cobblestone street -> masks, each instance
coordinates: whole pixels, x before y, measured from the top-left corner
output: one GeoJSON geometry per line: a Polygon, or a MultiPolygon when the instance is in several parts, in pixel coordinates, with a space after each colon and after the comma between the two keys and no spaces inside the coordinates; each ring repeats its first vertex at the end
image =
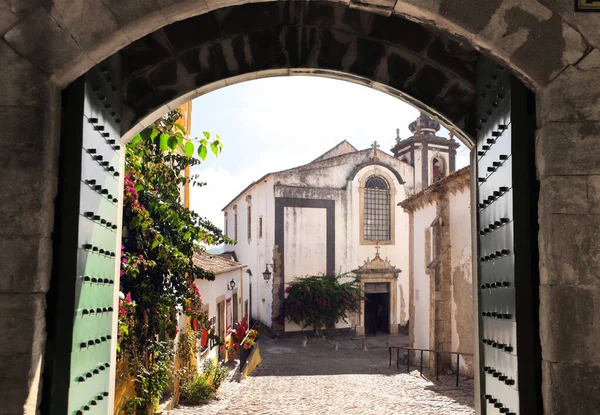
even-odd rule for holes
{"type": "MultiPolygon", "coordinates": [[[[170,412],[171,415],[257,414],[266,415],[314,415],[319,414],[342,415],[352,414],[451,415],[474,414],[473,403],[473,382],[461,379],[460,390],[451,382],[433,383],[423,378],[405,373],[405,368],[395,369],[395,362],[388,368],[387,337],[379,338],[367,338],[368,351],[362,351],[362,341],[347,339],[338,341],[338,351],[334,350],[334,341],[308,341],[306,348],[301,346],[302,338],[270,340],[264,338],[260,339],[261,366],[242,382],[228,381],[222,385],[217,399],[208,404],[200,406],[179,406],[170,412]]],[[[401,335],[392,339],[392,345],[401,344],[407,338],[401,335]]]]}

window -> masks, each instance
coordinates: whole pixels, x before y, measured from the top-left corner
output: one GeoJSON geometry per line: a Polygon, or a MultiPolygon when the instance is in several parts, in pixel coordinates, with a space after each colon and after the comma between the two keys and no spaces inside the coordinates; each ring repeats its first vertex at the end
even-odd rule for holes
{"type": "Polygon", "coordinates": [[[364,221],[363,234],[364,240],[373,241],[390,241],[390,224],[391,220],[390,205],[390,192],[388,182],[380,176],[372,176],[367,179],[365,186],[364,205],[364,221]]]}
{"type": "Polygon", "coordinates": [[[228,214],[226,211],[224,214],[224,233],[227,238],[228,235],[228,214]]]}
{"type": "Polygon", "coordinates": [[[233,207],[234,211],[234,240],[238,241],[238,218],[237,209],[237,205],[233,207]]]}
{"type": "Polygon", "coordinates": [[[259,238],[262,238],[263,236],[263,216],[259,217],[259,228],[258,230],[259,234],[259,238]]]}
{"type": "Polygon", "coordinates": [[[251,222],[251,205],[248,205],[247,210],[247,237],[249,242],[251,239],[251,231],[252,227],[251,222]]]}
{"type": "Polygon", "coordinates": [[[446,175],[445,172],[445,160],[441,157],[434,157],[432,160],[432,183],[434,183],[442,179],[446,175]]]}

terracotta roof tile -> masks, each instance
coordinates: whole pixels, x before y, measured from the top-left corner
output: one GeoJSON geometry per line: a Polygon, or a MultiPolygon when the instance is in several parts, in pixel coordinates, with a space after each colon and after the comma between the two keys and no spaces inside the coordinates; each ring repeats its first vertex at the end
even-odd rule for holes
{"type": "Polygon", "coordinates": [[[194,254],[193,258],[194,264],[201,268],[212,272],[216,275],[237,269],[243,268],[247,265],[243,265],[233,259],[231,253],[213,254],[202,251],[194,254]]]}

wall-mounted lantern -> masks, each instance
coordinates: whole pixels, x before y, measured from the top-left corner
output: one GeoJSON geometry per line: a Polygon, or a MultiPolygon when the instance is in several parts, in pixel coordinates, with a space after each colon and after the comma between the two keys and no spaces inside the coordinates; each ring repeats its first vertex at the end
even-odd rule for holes
{"type": "Polygon", "coordinates": [[[227,285],[227,290],[231,291],[232,290],[235,288],[236,284],[233,278],[227,285]]]}
{"type": "Polygon", "coordinates": [[[263,273],[264,280],[267,281],[270,279],[272,272],[268,270],[270,265],[272,269],[273,268],[273,264],[265,264],[265,270],[263,273]]]}

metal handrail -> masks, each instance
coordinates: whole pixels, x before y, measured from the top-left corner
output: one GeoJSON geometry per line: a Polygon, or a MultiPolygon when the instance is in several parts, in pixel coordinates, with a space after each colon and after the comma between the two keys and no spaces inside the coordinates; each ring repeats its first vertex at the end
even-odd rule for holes
{"type": "MultiPolygon", "coordinates": [[[[431,349],[421,348],[417,348],[405,346],[389,346],[389,367],[391,367],[392,357],[392,349],[396,349],[396,366],[399,370],[400,348],[409,351],[420,351],[420,373],[423,374],[423,352],[436,353],[436,380],[439,380],[439,354],[444,353],[457,356],[456,375],[456,388],[459,384],[460,364],[460,356],[473,356],[475,354],[458,352],[437,350],[431,349]]],[[[408,353],[407,358],[407,373],[410,372],[410,353],[408,353]]]]}

